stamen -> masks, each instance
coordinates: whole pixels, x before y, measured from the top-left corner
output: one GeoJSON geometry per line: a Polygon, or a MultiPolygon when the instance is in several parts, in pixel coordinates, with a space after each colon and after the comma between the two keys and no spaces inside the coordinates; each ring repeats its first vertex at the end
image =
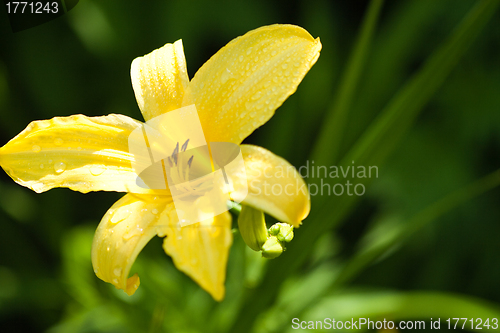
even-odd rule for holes
{"type": "Polygon", "coordinates": [[[185,143],[182,145],[181,150],[182,152],[186,151],[188,143],[190,139],[187,139],[185,143]]]}
{"type": "Polygon", "coordinates": [[[176,147],[173,152],[172,157],[176,165],[177,165],[178,158],[177,154],[178,156],[179,150],[179,142],[177,142],[176,147]]]}
{"type": "Polygon", "coordinates": [[[187,163],[187,164],[190,168],[194,157],[194,155],[192,155],[189,159],[187,163]]]}
{"type": "Polygon", "coordinates": [[[186,183],[189,179],[189,167],[185,169],[184,174],[184,180],[186,183]]]}

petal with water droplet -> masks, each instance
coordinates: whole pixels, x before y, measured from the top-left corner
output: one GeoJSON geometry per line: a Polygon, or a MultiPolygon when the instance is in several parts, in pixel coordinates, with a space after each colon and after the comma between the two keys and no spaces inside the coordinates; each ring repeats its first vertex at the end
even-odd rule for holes
{"type": "Polygon", "coordinates": [[[166,112],[180,108],[184,95],[184,91],[189,83],[182,42],[183,41],[179,40],[172,44],[167,44],[160,48],[142,57],[137,58],[132,62],[131,71],[132,84],[139,107],[146,121],[156,117],[166,112]]]}
{"type": "Polygon", "coordinates": [[[122,289],[131,296],[136,290],[140,282],[137,274],[128,278],[131,268],[137,256],[150,239],[158,234],[164,235],[169,224],[170,214],[174,207],[169,197],[163,197],[159,200],[153,200],[151,196],[126,194],[110,208],[101,221],[95,233],[92,248],[92,264],[97,276],[101,279],[112,284],[118,289],[122,289]],[[162,215],[158,216],[143,211],[145,209],[155,209],[162,215]],[[119,215],[119,222],[112,219],[119,215]]]}
{"type": "Polygon", "coordinates": [[[233,175],[235,181],[233,185],[235,190],[231,195],[232,199],[263,211],[281,221],[289,223],[295,227],[299,227],[301,223],[307,216],[310,210],[310,197],[307,185],[299,173],[292,165],[282,158],[261,147],[250,145],[242,145],[240,146],[245,164],[245,173],[234,170],[233,175]],[[249,189],[246,193],[244,185],[249,189]]]}
{"type": "Polygon", "coordinates": [[[56,187],[66,187],[83,193],[100,190],[141,193],[152,192],[136,185],[137,175],[134,171],[131,162],[134,158],[129,152],[129,136],[135,128],[141,127],[141,123],[124,115],[111,115],[99,117],[87,117],[80,114],[68,117],[56,117],[49,120],[35,121],[29,124],[26,129],[19,134],[0,149],[0,165],[16,182],[37,192],[43,192],[56,187]]]}
{"type": "Polygon", "coordinates": [[[256,29],[231,41],[202,66],[189,84],[184,97],[183,106],[195,103],[207,141],[225,141],[239,144],[242,140],[272,117],[275,111],[295,90],[308,71],[317,60],[321,46],[319,39],[314,39],[305,29],[291,25],[272,25],[256,29]],[[245,116],[255,111],[261,115],[255,119],[245,116]],[[292,68],[286,63],[291,61],[300,66],[292,68]],[[266,91],[275,88],[269,96],[266,91]],[[297,76],[290,74],[299,72],[297,76]],[[252,100],[256,103],[246,103],[252,100]],[[269,106],[264,109],[264,104],[269,106]]]}
{"type": "Polygon", "coordinates": [[[231,222],[231,216],[227,211],[211,219],[181,227],[179,226],[166,229],[167,235],[163,245],[165,252],[171,256],[177,268],[188,275],[204,289],[211,294],[215,300],[220,301],[224,298],[225,290],[224,284],[226,273],[226,266],[230,247],[232,243],[231,222]]]}

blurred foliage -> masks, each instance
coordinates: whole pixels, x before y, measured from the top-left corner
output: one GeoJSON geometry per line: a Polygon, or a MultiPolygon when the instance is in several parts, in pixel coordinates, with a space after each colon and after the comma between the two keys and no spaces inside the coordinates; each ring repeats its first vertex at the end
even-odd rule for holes
{"type": "Polygon", "coordinates": [[[265,126],[255,131],[245,142],[264,146],[299,167],[312,155],[326,164],[340,164],[361,141],[375,145],[364,152],[379,168],[378,178],[366,181],[366,194],[359,198],[313,196],[311,218],[305,220],[286,252],[270,264],[246,247],[236,232],[228,267],[226,300],[218,304],[185,275],[176,270],[157,237],[144,249],[133,268],[141,277],[141,287],[131,298],[95,277],[90,261],[90,249],[94,230],[102,216],[121,194],[98,192],[85,195],[60,188],[39,195],[15,184],[3,171],[0,175],[0,331],[6,332],[291,332],[292,319],[310,320],[358,318],[398,320],[462,317],[500,317],[500,260],[498,244],[500,208],[499,172],[491,174],[500,167],[500,13],[494,11],[496,1],[452,0],[373,1],[371,26],[365,18],[370,1],[221,1],[216,4],[209,0],[115,1],[84,0],[64,16],[43,25],[13,34],[5,17],[0,22],[0,145],[4,144],[34,120],[81,113],[90,116],[119,113],[142,119],[130,84],[130,61],[167,43],[183,38],[190,78],[209,57],[235,37],[260,26],[275,23],[297,23],[322,40],[323,48],[319,60],[296,91],[265,126]],[[340,135],[315,149],[322,130],[336,127],[340,135]],[[374,130],[384,116],[392,113],[396,115],[387,131],[374,130]],[[413,91],[403,104],[393,104],[405,89],[413,91]],[[384,136],[381,145],[366,139],[369,132],[384,136]],[[488,5],[476,22],[470,12],[488,5]],[[427,71],[427,76],[412,88],[407,84],[427,71]],[[346,81],[353,83],[352,91],[346,90],[346,81]],[[457,37],[457,44],[445,44],[457,37]]]}

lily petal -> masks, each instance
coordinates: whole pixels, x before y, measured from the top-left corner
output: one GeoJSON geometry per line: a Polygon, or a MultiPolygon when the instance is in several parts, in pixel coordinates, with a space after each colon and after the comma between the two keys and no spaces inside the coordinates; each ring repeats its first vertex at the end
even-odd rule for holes
{"type": "Polygon", "coordinates": [[[131,268],[136,258],[145,245],[156,235],[165,236],[164,230],[168,227],[170,217],[169,213],[174,209],[170,199],[166,197],[139,196],[128,194],[119,200],[110,208],[101,221],[95,233],[92,248],[92,262],[95,273],[103,281],[111,283],[118,289],[123,289],[128,295],[132,295],[139,286],[140,281],[137,274],[127,279],[131,268]]]}
{"type": "Polygon", "coordinates": [[[310,210],[310,197],[306,183],[295,168],[284,159],[261,147],[250,145],[240,145],[245,165],[246,174],[235,172],[233,179],[238,179],[233,185],[235,190],[231,195],[232,199],[245,204],[261,210],[281,221],[289,223],[295,227],[299,227],[301,223],[307,216],[310,210]],[[245,191],[240,190],[246,181],[248,189],[248,193],[245,198],[245,191]]]}
{"type": "Polygon", "coordinates": [[[142,125],[138,121],[123,115],[112,114],[107,116],[95,117],[88,117],[81,115],[75,115],[67,117],[56,117],[52,119],[32,122],[25,129],[0,149],[0,166],[18,183],[40,193],[56,187],[67,187],[73,190],[85,193],[100,190],[110,191],[147,193],[151,190],[141,189],[136,186],[137,177],[130,163],[134,157],[128,152],[128,137],[133,130],[142,125]]]}
{"type": "Polygon", "coordinates": [[[303,78],[319,57],[321,46],[319,39],[314,39],[305,29],[292,25],[270,25],[253,30],[227,44],[201,67],[190,83],[184,99],[184,106],[195,102],[207,141],[219,141],[239,143],[257,128],[269,120],[273,115],[275,110],[294,92],[303,78]]]}
{"type": "Polygon", "coordinates": [[[184,97],[184,92],[189,82],[182,42],[183,41],[179,40],[172,44],[167,44],[160,48],[144,56],[134,59],[131,66],[131,74],[132,84],[139,107],[146,121],[167,112],[180,108],[184,97]]]}
{"type": "Polygon", "coordinates": [[[166,230],[167,236],[164,240],[163,246],[166,253],[171,256],[176,267],[188,275],[212,296],[215,300],[220,301],[224,298],[225,290],[224,284],[229,250],[232,243],[231,222],[231,216],[227,211],[212,219],[182,227],[174,227],[166,230]]]}

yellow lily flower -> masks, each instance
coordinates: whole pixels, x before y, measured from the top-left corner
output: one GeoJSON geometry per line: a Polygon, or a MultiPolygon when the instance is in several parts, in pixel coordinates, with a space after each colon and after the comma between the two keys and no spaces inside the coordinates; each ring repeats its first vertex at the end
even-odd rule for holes
{"type": "MultiPolygon", "coordinates": [[[[92,263],[96,274],[99,278],[132,295],[140,284],[138,274],[128,277],[136,257],[149,240],[156,235],[164,238],[163,248],[171,256],[176,267],[188,275],[217,300],[223,300],[226,265],[232,240],[231,216],[227,211],[208,220],[180,227],[169,190],[153,190],[137,187],[135,183],[137,177],[132,166],[134,156],[129,152],[128,139],[131,132],[140,127],[142,123],[123,115],[112,114],[107,116],[95,117],[76,115],[32,122],[19,134],[0,149],[0,165],[16,182],[39,193],[57,187],[65,187],[84,193],[103,190],[108,191],[129,192],[111,207],[101,221],[95,233],[92,250],[92,263]]],[[[182,43],[180,40],[134,60],[131,67],[132,84],[139,107],[146,121],[170,111],[194,104],[197,109],[205,137],[207,142],[229,142],[237,144],[272,117],[275,111],[296,88],[318,57],[322,44],[302,28],[290,25],[272,25],[259,28],[231,41],[202,66],[190,82],[188,78],[182,43]]],[[[297,227],[310,211],[310,199],[304,182],[296,170],[286,161],[263,148],[250,145],[240,145],[245,165],[246,177],[236,177],[235,189],[245,181],[249,191],[242,203],[269,214],[282,221],[297,227]],[[278,194],[268,190],[274,186],[286,190],[278,194]],[[279,174],[271,172],[278,169],[285,171],[279,174]]]]}

